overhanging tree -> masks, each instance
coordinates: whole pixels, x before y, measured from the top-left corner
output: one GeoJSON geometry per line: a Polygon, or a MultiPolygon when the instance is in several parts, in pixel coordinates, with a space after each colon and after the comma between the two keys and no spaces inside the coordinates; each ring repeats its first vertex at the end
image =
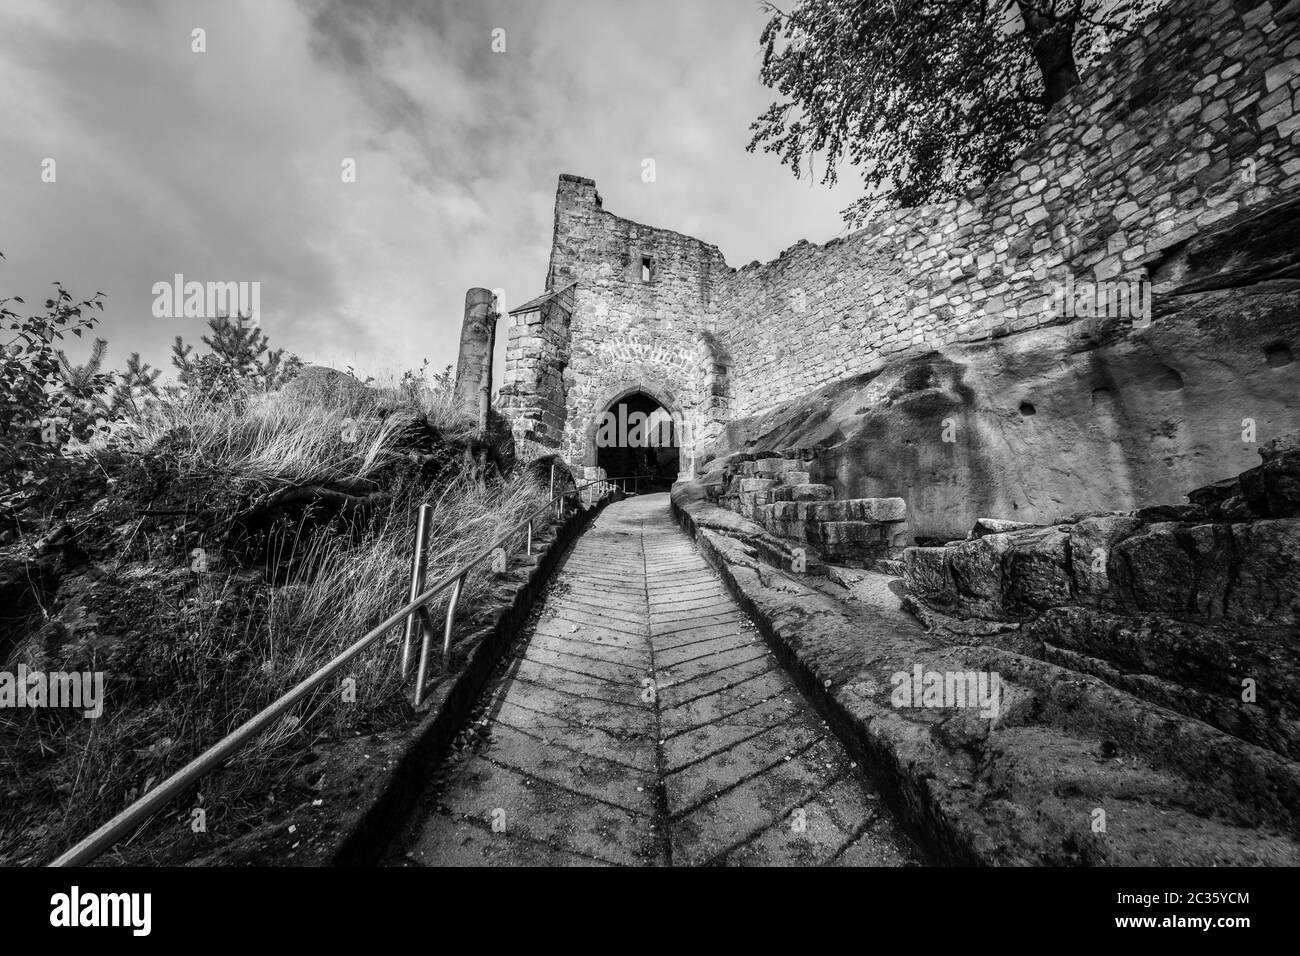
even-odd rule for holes
{"type": "Polygon", "coordinates": [[[1031,140],[1046,111],[1079,82],[1080,65],[1130,31],[1160,0],[796,0],[788,14],[769,2],[763,6],[770,15],[759,40],[763,47],[762,81],[781,95],[753,124],[749,151],[774,152],[799,178],[821,156],[823,183],[835,184],[841,164],[861,168],[867,194],[842,212],[847,223],[856,225],[879,208],[917,205],[958,195],[974,181],[986,183],[1007,170],[1014,155],[1031,140]]]}

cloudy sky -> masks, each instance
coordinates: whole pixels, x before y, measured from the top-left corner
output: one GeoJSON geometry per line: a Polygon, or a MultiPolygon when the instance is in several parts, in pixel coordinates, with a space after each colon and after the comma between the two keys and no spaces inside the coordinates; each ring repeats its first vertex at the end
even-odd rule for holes
{"type": "Polygon", "coordinates": [[[619,215],[699,236],[720,246],[732,266],[771,258],[801,238],[822,242],[842,231],[837,211],[857,197],[853,177],[835,191],[795,179],[771,156],[745,153],[749,124],[772,98],[757,78],[763,14],[756,0],[429,0],[425,2],[246,0],[4,0],[0,5],[0,253],[0,293],[37,301],[55,278],[77,295],[105,292],[109,364],[119,366],[131,350],[164,368],[173,337],[197,340],[204,320],[152,317],[153,284],[183,272],[187,279],[260,281],[262,324],[273,342],[313,362],[385,376],[430,360],[436,368],[454,362],[464,290],[469,286],[502,287],[513,305],[543,291],[557,176],[568,171],[595,178],[607,208],[619,215]],[[356,159],[357,182],[342,183],[341,161],[356,159]],[[206,30],[206,53],[191,52],[193,29],[206,30]],[[40,180],[45,158],[56,160],[56,182],[40,180]],[[656,162],[656,182],[640,179],[645,157],[656,162]],[[493,30],[504,30],[505,53],[492,52],[493,30]]]}

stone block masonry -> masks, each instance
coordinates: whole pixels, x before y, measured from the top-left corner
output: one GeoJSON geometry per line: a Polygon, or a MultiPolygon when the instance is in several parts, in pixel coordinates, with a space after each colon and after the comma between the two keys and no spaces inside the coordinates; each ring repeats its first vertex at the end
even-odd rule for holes
{"type": "Polygon", "coordinates": [[[513,406],[506,414],[528,417],[544,427],[525,426],[562,453],[574,468],[594,468],[596,417],[622,398],[640,390],[658,401],[685,429],[683,457],[689,459],[690,442],[716,435],[729,417],[727,380],[730,358],[709,331],[713,272],[726,268],[721,255],[713,246],[674,232],[642,226],[606,212],[592,180],[564,174],[557,192],[554,238],[547,289],[572,288],[572,318],[568,324],[547,324],[547,339],[511,332],[503,387],[513,406]],[[552,411],[563,409],[558,430],[552,411]],[[518,400],[524,394],[535,396],[530,404],[518,400]]]}
{"type": "Polygon", "coordinates": [[[1300,187],[1300,43],[1297,4],[1174,2],[1147,23],[1140,36],[1114,49],[1049,115],[1037,138],[1000,180],[959,200],[885,213],[851,235],[822,246],[801,242],[770,263],[717,272],[718,333],[735,358],[734,416],[757,415],[781,402],[855,374],[874,371],[899,354],[1008,334],[1062,321],[1052,310],[1052,283],[1150,279],[1158,295],[1178,249],[1206,228],[1248,208],[1261,208],[1300,187]]]}
{"type": "Polygon", "coordinates": [[[716,462],[703,478],[712,501],[757,523],[782,542],[785,550],[802,549],[805,562],[811,555],[815,561],[850,566],[868,566],[898,558],[906,541],[907,506],[903,499],[895,497],[833,500],[835,494],[829,485],[809,483],[810,469],[817,466],[811,459],[767,458],[733,461],[719,468],[716,462]]]}

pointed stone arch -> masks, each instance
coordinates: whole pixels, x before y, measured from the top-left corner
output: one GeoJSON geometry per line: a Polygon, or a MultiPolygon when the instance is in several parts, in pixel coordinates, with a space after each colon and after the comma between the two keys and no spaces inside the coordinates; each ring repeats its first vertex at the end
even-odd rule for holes
{"type": "Polygon", "coordinates": [[[638,393],[645,394],[660,404],[677,423],[682,420],[682,409],[673,391],[662,385],[650,383],[638,378],[623,379],[602,391],[593,404],[589,420],[584,424],[583,435],[584,439],[582,465],[593,469],[597,463],[596,435],[601,415],[615,406],[622,399],[638,393]]]}

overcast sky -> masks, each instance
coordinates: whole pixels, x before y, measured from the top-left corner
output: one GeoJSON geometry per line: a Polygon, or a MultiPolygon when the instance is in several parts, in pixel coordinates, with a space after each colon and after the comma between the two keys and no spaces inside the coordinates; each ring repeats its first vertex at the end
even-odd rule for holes
{"type": "Polygon", "coordinates": [[[187,279],[261,281],[262,325],[273,342],[312,362],[381,375],[398,373],[427,357],[438,367],[454,362],[464,293],[469,286],[503,287],[511,306],[543,291],[557,177],[565,171],[595,178],[607,209],[621,216],[698,236],[720,246],[732,266],[771,258],[803,237],[820,243],[842,232],[838,212],[859,194],[853,176],[835,192],[794,178],[771,156],[745,153],[749,124],[772,98],[758,80],[762,13],[756,0],[480,0],[472,2],[387,2],[4,0],[0,5],[0,252],[0,293],[38,301],[56,278],[78,295],[105,292],[109,364],[118,368],[132,350],[165,369],[174,335],[197,341],[203,319],[154,319],[152,285],[182,272],[187,279]],[[357,183],[340,181],[345,156],[357,161],[357,183]],[[191,52],[191,30],[205,29],[207,53],[191,52]],[[56,159],[57,182],[41,182],[42,160],[56,159]],[[641,181],[644,158],[656,160],[657,182],[641,181]],[[506,53],[492,52],[493,30],[505,30],[506,53]]]}

